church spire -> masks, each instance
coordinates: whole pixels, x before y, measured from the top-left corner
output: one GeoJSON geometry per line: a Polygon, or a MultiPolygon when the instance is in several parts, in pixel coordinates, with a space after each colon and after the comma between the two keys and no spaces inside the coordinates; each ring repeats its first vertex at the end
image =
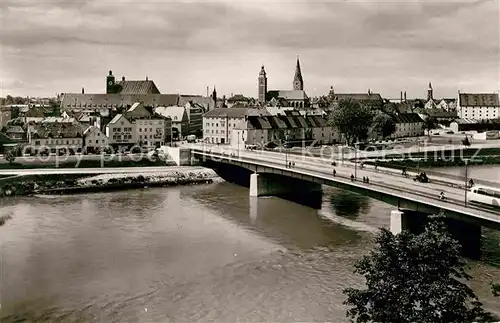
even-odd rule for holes
{"type": "Polygon", "coordinates": [[[299,56],[297,55],[296,69],[295,72],[293,84],[293,90],[303,90],[303,80],[301,72],[300,64],[299,60],[299,56]]]}

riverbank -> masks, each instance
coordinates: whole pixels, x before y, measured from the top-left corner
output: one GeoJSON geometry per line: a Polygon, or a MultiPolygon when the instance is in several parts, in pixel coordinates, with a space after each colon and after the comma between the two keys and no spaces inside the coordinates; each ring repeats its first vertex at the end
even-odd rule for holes
{"type": "Polygon", "coordinates": [[[128,155],[120,156],[104,157],[93,155],[88,156],[83,156],[88,159],[77,160],[73,155],[71,160],[67,159],[62,159],[58,160],[54,159],[45,161],[37,160],[33,160],[29,158],[18,158],[13,164],[5,163],[0,163],[0,169],[26,169],[49,168],[90,168],[133,167],[166,166],[173,166],[176,164],[171,160],[160,158],[156,158],[145,156],[141,157],[127,156],[128,155]]]}
{"type": "Polygon", "coordinates": [[[165,171],[144,174],[136,173],[104,174],[97,175],[69,174],[34,175],[18,176],[13,176],[0,181],[0,197],[38,194],[42,195],[51,194],[70,194],[90,192],[111,191],[151,187],[160,187],[184,185],[190,185],[210,183],[219,178],[214,171],[210,169],[199,167],[174,167],[171,169],[166,168],[165,171]]]}

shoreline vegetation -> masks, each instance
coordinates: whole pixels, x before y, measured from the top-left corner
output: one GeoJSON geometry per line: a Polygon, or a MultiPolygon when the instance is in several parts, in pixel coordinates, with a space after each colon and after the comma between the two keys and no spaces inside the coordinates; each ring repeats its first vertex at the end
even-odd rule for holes
{"type": "Polygon", "coordinates": [[[137,173],[107,174],[92,175],[86,174],[73,174],[27,175],[15,176],[0,182],[0,197],[30,195],[56,195],[95,192],[113,191],[153,187],[164,187],[186,185],[193,185],[211,183],[219,177],[212,169],[188,167],[184,170],[170,170],[166,167],[165,171],[145,174],[137,173]]]}

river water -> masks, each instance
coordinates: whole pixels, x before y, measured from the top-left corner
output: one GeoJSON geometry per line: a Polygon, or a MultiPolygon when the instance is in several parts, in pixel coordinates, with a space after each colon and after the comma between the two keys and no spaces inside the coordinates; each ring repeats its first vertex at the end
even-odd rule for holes
{"type": "MultiPolygon", "coordinates": [[[[205,185],[53,197],[20,197],[1,200],[0,213],[13,216],[0,231],[2,322],[20,321],[119,322],[216,321],[220,322],[249,321],[346,321],[343,288],[361,285],[362,278],[352,273],[353,263],[372,248],[371,240],[378,227],[388,227],[392,206],[367,198],[331,188],[324,188],[321,209],[317,210],[278,198],[249,198],[247,188],[224,182],[205,185]]],[[[498,253],[498,234],[486,230],[484,240],[488,249],[484,261],[470,263],[473,288],[489,308],[500,312],[500,300],[492,297],[489,288],[489,281],[500,281],[500,269],[490,264],[500,264],[498,253]]]]}

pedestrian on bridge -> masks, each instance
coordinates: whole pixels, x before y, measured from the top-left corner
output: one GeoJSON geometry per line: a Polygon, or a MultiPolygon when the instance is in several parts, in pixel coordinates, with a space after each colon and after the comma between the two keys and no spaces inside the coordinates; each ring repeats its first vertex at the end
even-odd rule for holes
{"type": "Polygon", "coordinates": [[[363,175],[363,183],[366,183],[366,179],[363,175]]]}
{"type": "Polygon", "coordinates": [[[336,175],[336,171],[337,170],[333,169],[333,174],[334,178],[336,175]]]}
{"type": "Polygon", "coordinates": [[[295,167],[295,162],[292,162],[292,167],[295,167]]]}
{"type": "Polygon", "coordinates": [[[369,184],[369,179],[370,178],[366,177],[366,183],[369,184]]]}
{"type": "Polygon", "coordinates": [[[472,188],[474,184],[474,183],[473,179],[470,179],[469,184],[470,187],[472,188]]]}
{"type": "Polygon", "coordinates": [[[351,174],[351,181],[354,181],[354,176],[355,175],[351,174]]]}

